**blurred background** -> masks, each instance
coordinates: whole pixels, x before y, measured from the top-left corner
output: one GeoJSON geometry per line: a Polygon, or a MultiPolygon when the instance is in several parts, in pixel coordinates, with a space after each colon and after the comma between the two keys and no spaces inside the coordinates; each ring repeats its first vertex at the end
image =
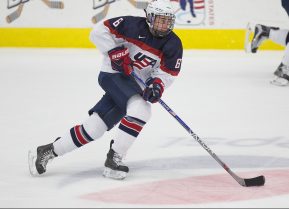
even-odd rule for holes
{"type": "MultiPolygon", "coordinates": [[[[144,9],[148,1],[135,0],[55,0],[51,1],[47,0],[2,0],[0,3],[0,47],[73,47],[88,48],[93,47],[88,38],[89,31],[97,22],[105,18],[109,18],[122,15],[135,15],[144,16],[144,9]]],[[[179,35],[182,40],[185,49],[242,49],[244,44],[244,30],[248,22],[255,22],[277,26],[286,26],[287,16],[281,5],[281,1],[273,0],[231,0],[195,0],[191,1],[175,0],[171,0],[175,8],[176,20],[175,32],[179,35]]],[[[262,47],[266,49],[281,49],[277,46],[269,41],[262,47]]]]}

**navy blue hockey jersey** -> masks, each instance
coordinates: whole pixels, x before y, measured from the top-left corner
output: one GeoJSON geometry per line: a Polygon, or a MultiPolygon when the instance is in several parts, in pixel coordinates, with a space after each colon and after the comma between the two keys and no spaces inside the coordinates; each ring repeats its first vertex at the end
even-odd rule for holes
{"type": "Polygon", "coordinates": [[[154,37],[151,33],[144,17],[123,16],[106,20],[97,24],[92,31],[90,35],[91,40],[104,55],[101,71],[113,73],[119,73],[111,69],[110,58],[109,59],[107,52],[115,47],[123,45],[129,49],[130,57],[134,62],[134,69],[136,74],[144,80],[150,77],[157,77],[161,79],[166,87],[170,86],[174,79],[180,73],[183,50],[181,41],[173,31],[165,37],[161,38],[154,37]]]}
{"type": "Polygon", "coordinates": [[[282,5],[286,12],[287,12],[287,13],[289,17],[289,1],[287,0],[282,0],[282,5]]]}

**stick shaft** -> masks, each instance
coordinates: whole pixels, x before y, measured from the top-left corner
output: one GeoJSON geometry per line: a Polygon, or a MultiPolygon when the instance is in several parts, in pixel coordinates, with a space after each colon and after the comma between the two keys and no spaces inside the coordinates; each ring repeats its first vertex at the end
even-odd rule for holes
{"type": "Polygon", "coordinates": [[[148,3],[149,2],[134,0],[127,0],[136,8],[141,9],[145,9],[147,7],[148,3]]]}
{"type": "Polygon", "coordinates": [[[24,3],[22,3],[18,6],[17,10],[16,10],[6,17],[7,24],[8,23],[10,23],[14,21],[18,18],[19,18],[22,12],[24,5],[24,3]]]}
{"type": "MultiPolygon", "coordinates": [[[[245,180],[236,175],[212,150],[202,141],[198,135],[194,133],[188,125],[170,108],[164,101],[160,99],[159,102],[164,109],[168,112],[170,113],[170,115],[174,117],[186,130],[204,149],[223,167],[240,185],[244,186],[246,185],[245,180]]],[[[132,76],[137,80],[142,83],[145,87],[147,87],[146,83],[133,72],[132,71],[132,76]]]]}
{"type": "Polygon", "coordinates": [[[105,5],[103,10],[92,17],[92,22],[95,24],[104,18],[105,18],[106,14],[107,15],[109,8],[109,4],[107,4],[105,5]]]}
{"type": "Polygon", "coordinates": [[[63,9],[64,7],[64,6],[63,2],[59,1],[53,1],[45,0],[41,0],[50,8],[59,9],[63,9]]]}

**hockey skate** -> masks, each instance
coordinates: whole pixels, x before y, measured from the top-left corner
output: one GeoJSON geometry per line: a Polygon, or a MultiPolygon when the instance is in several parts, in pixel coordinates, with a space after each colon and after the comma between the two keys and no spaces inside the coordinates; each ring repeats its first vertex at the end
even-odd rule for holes
{"type": "Polygon", "coordinates": [[[281,86],[288,86],[289,84],[289,66],[287,66],[282,63],[278,66],[278,67],[276,71],[274,73],[274,77],[271,81],[270,83],[274,85],[281,86]]]}
{"type": "Polygon", "coordinates": [[[261,43],[269,38],[270,31],[271,29],[276,30],[280,29],[276,27],[271,27],[259,24],[257,24],[254,26],[253,27],[251,23],[248,23],[246,31],[245,42],[245,51],[248,53],[256,53],[261,43]],[[253,32],[253,37],[251,41],[250,38],[252,35],[253,32]]]}
{"type": "Polygon", "coordinates": [[[48,162],[52,160],[53,158],[57,156],[54,152],[53,149],[53,144],[51,143],[49,144],[37,147],[37,150],[35,151],[29,151],[28,154],[29,171],[32,176],[37,176],[46,172],[46,167],[48,162]]]}
{"type": "Polygon", "coordinates": [[[122,158],[124,157],[114,151],[112,148],[113,140],[112,140],[110,144],[110,149],[108,153],[107,154],[107,158],[104,165],[105,165],[105,168],[103,172],[103,176],[106,177],[119,180],[122,180],[127,177],[126,176],[129,171],[129,168],[122,163],[122,158]]]}

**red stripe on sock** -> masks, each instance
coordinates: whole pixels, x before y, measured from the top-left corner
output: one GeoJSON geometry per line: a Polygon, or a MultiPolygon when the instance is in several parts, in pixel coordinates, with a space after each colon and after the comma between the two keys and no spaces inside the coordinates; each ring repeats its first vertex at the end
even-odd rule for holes
{"type": "Polygon", "coordinates": [[[133,129],[134,130],[140,132],[141,131],[143,127],[135,123],[130,122],[124,118],[121,120],[121,123],[129,128],[133,129]]]}
{"type": "Polygon", "coordinates": [[[83,145],[84,145],[88,143],[88,141],[86,141],[84,137],[82,135],[80,131],[80,126],[78,125],[74,128],[78,141],[83,145]]]}

